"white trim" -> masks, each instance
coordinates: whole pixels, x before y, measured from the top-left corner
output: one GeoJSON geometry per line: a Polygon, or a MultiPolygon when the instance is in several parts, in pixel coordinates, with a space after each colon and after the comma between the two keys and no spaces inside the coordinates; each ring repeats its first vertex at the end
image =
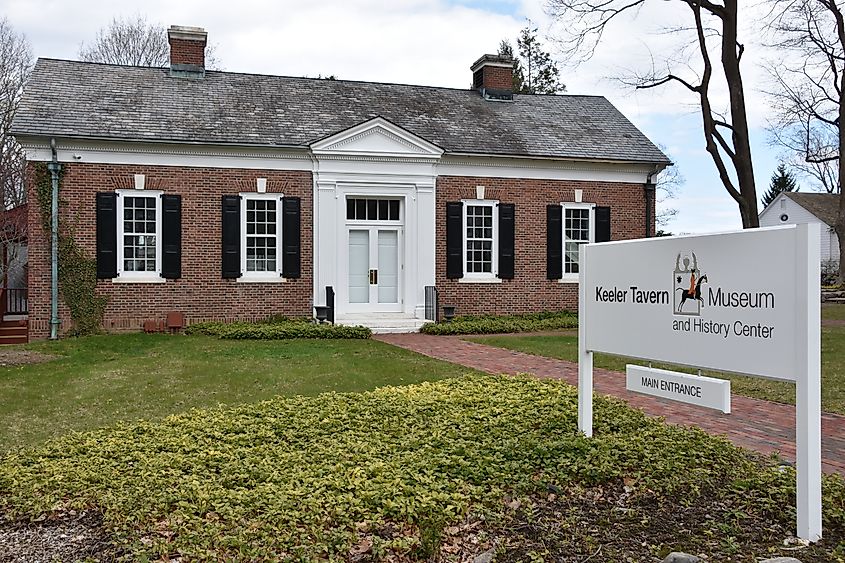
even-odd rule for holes
{"type": "Polygon", "coordinates": [[[118,283],[164,283],[165,279],[161,277],[162,245],[162,191],[152,190],[119,189],[114,191],[117,195],[116,215],[117,233],[117,278],[112,279],[118,283]],[[124,267],[125,253],[124,236],[124,202],[126,197],[141,198],[154,198],[155,202],[156,224],[156,244],[155,271],[149,272],[126,271],[124,267]]]}
{"type": "Polygon", "coordinates": [[[237,280],[243,283],[269,282],[274,283],[283,281],[282,274],[282,224],[283,214],[282,205],[283,193],[270,193],[240,192],[240,261],[241,275],[237,280]],[[247,218],[247,200],[276,201],[276,232],[274,236],[276,243],[276,269],[271,272],[247,272],[247,254],[246,250],[247,234],[246,224],[247,218]]]}
{"type": "Polygon", "coordinates": [[[380,117],[376,117],[341,132],[320,140],[311,145],[311,150],[315,155],[328,156],[335,158],[341,157],[370,156],[381,158],[389,157],[400,158],[438,158],[445,152],[435,145],[380,117]],[[378,148],[366,145],[366,140],[370,137],[379,138],[382,142],[378,148]]]}
{"type": "Polygon", "coordinates": [[[655,164],[592,161],[584,160],[539,158],[485,155],[467,155],[445,154],[439,161],[436,167],[436,175],[441,176],[459,176],[528,179],[541,179],[598,182],[630,183],[640,185],[646,182],[655,169],[655,164]]]}
{"type": "Polygon", "coordinates": [[[122,277],[112,278],[112,283],[119,284],[162,284],[166,283],[166,279],[159,276],[155,277],[146,278],[130,277],[122,277]]]}
{"type": "Polygon", "coordinates": [[[464,277],[458,279],[458,283],[477,284],[498,284],[503,282],[503,280],[497,277],[493,278],[468,278],[464,277]]]}
{"type": "MultiPolygon", "coordinates": [[[[57,157],[60,162],[79,162],[83,163],[202,167],[207,168],[233,168],[312,171],[311,152],[306,148],[240,147],[203,144],[125,141],[105,141],[74,139],[58,139],[57,157]]],[[[49,139],[20,137],[19,141],[24,149],[28,160],[46,162],[52,160],[49,139]]]]}
{"type": "Polygon", "coordinates": [[[473,199],[462,199],[462,261],[463,277],[459,279],[466,283],[477,282],[500,283],[501,279],[498,276],[498,240],[499,236],[498,221],[499,201],[488,199],[483,200],[473,199]],[[492,227],[491,272],[488,273],[468,272],[467,265],[467,210],[469,206],[475,206],[488,207],[492,208],[492,227]]]}
{"type": "Polygon", "coordinates": [[[589,214],[588,218],[589,224],[589,240],[585,243],[593,243],[595,240],[595,203],[562,202],[562,216],[561,220],[562,226],[562,278],[558,281],[561,283],[579,283],[580,268],[580,251],[579,254],[579,273],[566,273],[566,244],[567,240],[566,233],[566,213],[567,209],[589,209],[589,214]]]}

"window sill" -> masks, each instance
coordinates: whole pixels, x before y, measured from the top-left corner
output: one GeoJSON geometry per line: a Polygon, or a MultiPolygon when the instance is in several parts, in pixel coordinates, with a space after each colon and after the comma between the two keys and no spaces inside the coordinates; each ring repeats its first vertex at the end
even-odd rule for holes
{"type": "Polygon", "coordinates": [[[119,276],[115,278],[112,278],[112,282],[118,284],[122,283],[127,284],[162,284],[166,283],[167,279],[160,277],[155,277],[143,278],[127,276],[119,276]]]}
{"type": "Polygon", "coordinates": [[[236,283],[284,283],[288,281],[287,279],[280,276],[270,277],[254,277],[242,276],[236,279],[236,283]]]}
{"type": "Polygon", "coordinates": [[[579,278],[577,277],[573,277],[575,278],[563,278],[559,280],[558,279],[558,283],[565,284],[578,284],[579,282],[579,278]]]}
{"type": "Polygon", "coordinates": [[[497,277],[489,278],[470,278],[464,277],[459,279],[459,283],[480,284],[498,284],[502,283],[502,279],[497,277]]]}

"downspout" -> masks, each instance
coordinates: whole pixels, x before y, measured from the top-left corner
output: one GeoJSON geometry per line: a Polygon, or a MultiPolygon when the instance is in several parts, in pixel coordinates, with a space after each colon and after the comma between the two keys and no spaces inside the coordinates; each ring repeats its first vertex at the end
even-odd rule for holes
{"type": "Polygon", "coordinates": [[[651,227],[652,219],[652,208],[654,201],[656,189],[652,179],[659,171],[655,169],[647,175],[647,180],[643,187],[644,189],[645,211],[645,238],[649,238],[653,236],[651,227]]]}
{"type": "Polygon", "coordinates": [[[59,204],[58,200],[59,180],[59,175],[62,168],[58,161],[55,137],[51,139],[50,143],[52,155],[52,160],[48,165],[48,169],[51,174],[52,183],[51,198],[51,308],[50,331],[50,340],[58,340],[58,328],[59,324],[58,305],[59,298],[58,293],[58,222],[59,204]]]}

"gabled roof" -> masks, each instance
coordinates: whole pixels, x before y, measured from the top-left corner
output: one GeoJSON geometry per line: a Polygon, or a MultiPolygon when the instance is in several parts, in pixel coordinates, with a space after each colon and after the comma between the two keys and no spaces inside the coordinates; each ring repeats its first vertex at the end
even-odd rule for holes
{"type": "Polygon", "coordinates": [[[787,197],[825,223],[829,226],[835,225],[838,212],[838,204],[839,194],[817,193],[791,192],[785,192],[783,197],[787,197]]]}
{"type": "Polygon", "coordinates": [[[172,78],[168,69],[121,66],[39,58],[13,122],[12,132],[19,136],[48,136],[99,139],[304,147],[379,116],[449,153],[506,155],[668,164],[670,160],[604,97],[565,95],[515,95],[513,103],[485,101],[476,91],[407,85],[272,76],[210,71],[200,80],[172,78]]]}

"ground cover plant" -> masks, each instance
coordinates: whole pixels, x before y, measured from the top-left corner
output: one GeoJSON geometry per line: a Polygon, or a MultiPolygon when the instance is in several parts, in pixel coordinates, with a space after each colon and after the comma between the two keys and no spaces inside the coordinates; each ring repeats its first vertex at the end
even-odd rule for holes
{"type": "Polygon", "coordinates": [[[485,334],[528,332],[550,331],[577,327],[577,316],[571,312],[564,311],[560,312],[546,312],[517,315],[461,316],[447,322],[433,323],[427,323],[421,329],[422,333],[436,335],[485,334]]]}
{"type": "Polygon", "coordinates": [[[455,366],[372,340],[319,340],[243,341],[221,340],[213,337],[152,334],[119,334],[66,339],[55,342],[33,343],[22,348],[7,348],[53,360],[43,363],[0,367],[0,451],[16,445],[35,444],[70,431],[93,429],[122,420],[156,419],[192,408],[257,401],[280,395],[312,395],[327,391],[365,391],[381,386],[414,383],[452,376],[460,372],[455,366]]]}
{"type": "MultiPolygon", "coordinates": [[[[822,331],[822,409],[828,412],[845,414],[845,327],[824,327],[822,331]]],[[[578,336],[574,333],[555,334],[525,335],[510,335],[475,337],[468,338],[475,342],[532,354],[560,359],[577,363],[578,351],[578,336]]],[[[795,384],[706,371],[702,374],[731,380],[731,393],[789,404],[795,404],[795,384]]],[[[648,362],[597,353],[594,356],[594,367],[624,372],[626,364],[648,365],[648,362]]],[[[656,362],[650,362],[655,367],[695,374],[698,370],[656,362]]]]}
{"type": "Polygon", "coordinates": [[[349,326],[330,324],[318,324],[313,322],[291,321],[281,321],[279,322],[262,322],[258,323],[242,322],[229,323],[215,322],[205,322],[193,324],[186,329],[186,334],[193,335],[199,334],[234,340],[278,340],[301,339],[366,339],[371,337],[372,333],[369,328],[361,326],[349,326]]]}
{"type": "MultiPolygon", "coordinates": [[[[353,560],[449,558],[469,546],[498,549],[503,560],[543,558],[543,551],[561,554],[557,561],[654,561],[669,548],[707,554],[712,561],[756,562],[755,555],[786,554],[782,542],[794,524],[794,473],[753,457],[725,440],[696,430],[666,425],[612,399],[596,397],[596,437],[587,439],[577,433],[577,390],[561,382],[499,376],[474,375],[409,386],[388,387],[364,393],[282,397],[252,405],[191,411],[154,423],[119,424],[110,429],[70,434],[41,446],[7,452],[0,460],[0,512],[8,522],[92,509],[101,512],[103,529],[135,559],[187,556],[190,560],[353,560]],[[656,519],[671,513],[680,530],[656,519]],[[555,511],[564,516],[562,525],[550,526],[555,511]],[[475,541],[460,541],[467,534],[475,534],[475,541]]],[[[824,493],[825,540],[801,552],[804,561],[842,561],[845,550],[845,485],[839,477],[826,477],[824,493]]]]}

